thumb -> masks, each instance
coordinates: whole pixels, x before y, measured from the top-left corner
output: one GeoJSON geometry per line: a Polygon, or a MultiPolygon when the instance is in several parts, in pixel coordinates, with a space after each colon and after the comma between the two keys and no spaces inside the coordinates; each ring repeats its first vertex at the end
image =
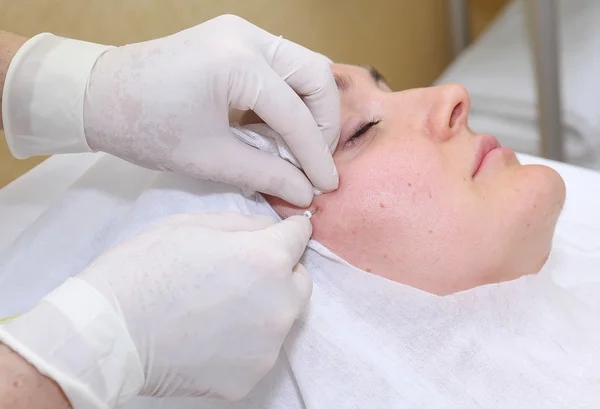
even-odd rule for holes
{"type": "Polygon", "coordinates": [[[308,217],[304,216],[292,216],[284,220],[265,229],[263,232],[269,235],[271,239],[275,241],[279,249],[289,257],[290,267],[296,265],[304,252],[312,233],[312,225],[308,217]]]}
{"type": "Polygon", "coordinates": [[[313,282],[307,271],[304,266],[299,263],[294,266],[292,278],[294,284],[298,290],[299,300],[299,308],[298,315],[307,304],[312,294],[313,282]]]}

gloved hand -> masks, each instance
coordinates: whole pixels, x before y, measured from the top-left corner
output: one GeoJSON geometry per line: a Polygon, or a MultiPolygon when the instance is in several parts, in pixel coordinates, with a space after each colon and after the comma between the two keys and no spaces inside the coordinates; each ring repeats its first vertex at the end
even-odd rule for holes
{"type": "Polygon", "coordinates": [[[41,301],[29,312],[0,328],[0,341],[6,344],[59,384],[75,408],[92,408],[120,407],[135,394],[158,396],[211,396],[237,400],[247,394],[275,363],[286,334],[311,295],[312,281],[298,262],[310,237],[312,229],[309,219],[303,216],[294,216],[274,225],[270,218],[230,213],[174,216],[99,256],[76,278],[71,279],[41,301]]]}
{"type": "Polygon", "coordinates": [[[337,144],[340,127],[339,95],[328,61],[324,56],[269,33],[236,16],[225,15],[167,37],[116,48],[111,48],[64,39],[47,34],[38,36],[26,43],[13,59],[7,75],[5,129],[11,151],[17,158],[40,154],[74,152],[91,149],[107,152],[147,168],[180,172],[199,178],[217,180],[277,196],[298,206],[308,207],[313,196],[311,183],[320,190],[329,191],[337,188],[338,178],[331,154],[337,144]],[[255,111],[269,126],[282,135],[308,177],[289,163],[240,143],[229,131],[230,109],[255,111]],[[32,118],[23,118],[28,109],[32,118]]]}

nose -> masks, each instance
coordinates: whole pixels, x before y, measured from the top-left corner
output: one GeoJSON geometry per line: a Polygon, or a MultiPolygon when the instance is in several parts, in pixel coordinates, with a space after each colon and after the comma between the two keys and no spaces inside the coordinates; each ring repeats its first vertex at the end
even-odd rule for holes
{"type": "Polygon", "coordinates": [[[431,89],[435,94],[434,102],[431,106],[431,110],[426,121],[427,133],[432,137],[441,140],[446,140],[453,137],[467,126],[468,116],[470,109],[470,97],[466,88],[458,84],[446,84],[431,89]]]}

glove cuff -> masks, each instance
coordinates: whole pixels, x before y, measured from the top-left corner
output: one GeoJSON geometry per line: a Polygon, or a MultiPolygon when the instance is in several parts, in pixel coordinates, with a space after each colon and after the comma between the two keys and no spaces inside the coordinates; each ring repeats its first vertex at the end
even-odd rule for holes
{"type": "Polygon", "coordinates": [[[7,345],[30,363],[41,373],[58,383],[74,408],[121,408],[142,390],[145,380],[142,366],[135,346],[128,332],[124,319],[98,291],[84,281],[77,278],[72,278],[43,299],[29,312],[10,322],[4,326],[0,326],[0,341],[7,345]]]}
{"type": "Polygon", "coordinates": [[[30,39],[18,50],[9,66],[4,85],[2,108],[5,135],[9,149],[15,158],[24,159],[31,156],[64,153],[92,152],[85,138],[83,118],[84,97],[92,69],[99,56],[113,47],[59,37],[48,33],[42,33],[30,39]]]}

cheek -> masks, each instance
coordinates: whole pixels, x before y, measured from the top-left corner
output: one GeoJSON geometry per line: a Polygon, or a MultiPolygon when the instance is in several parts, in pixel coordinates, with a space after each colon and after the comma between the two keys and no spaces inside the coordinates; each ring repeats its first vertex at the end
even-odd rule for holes
{"type": "MultiPolygon", "coordinates": [[[[313,204],[320,210],[313,216],[313,237],[334,251],[343,252],[359,252],[372,259],[373,252],[384,251],[392,246],[397,247],[398,243],[410,241],[415,245],[426,240],[442,227],[437,221],[451,219],[452,196],[440,162],[435,162],[436,156],[432,154],[425,156],[428,160],[416,160],[425,157],[388,148],[375,153],[359,155],[350,162],[337,164],[340,177],[340,188],[335,192],[316,197],[313,204]]],[[[340,254],[350,261],[360,256],[356,254],[340,254]]]]}

